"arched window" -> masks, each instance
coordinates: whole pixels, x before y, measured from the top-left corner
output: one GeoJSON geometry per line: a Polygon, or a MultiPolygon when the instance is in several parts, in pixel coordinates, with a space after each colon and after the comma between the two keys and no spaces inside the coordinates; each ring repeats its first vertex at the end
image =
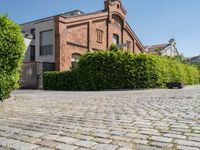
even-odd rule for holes
{"type": "Polygon", "coordinates": [[[118,45],[119,43],[119,36],[117,34],[113,34],[113,44],[114,44],[118,45]]]}
{"type": "Polygon", "coordinates": [[[112,17],[114,21],[114,24],[112,24],[116,27],[121,28],[123,25],[123,21],[118,15],[114,14],[113,13],[112,17]]]}
{"type": "Polygon", "coordinates": [[[79,60],[81,56],[81,55],[77,53],[73,53],[71,59],[71,63],[73,67],[79,60]]]}

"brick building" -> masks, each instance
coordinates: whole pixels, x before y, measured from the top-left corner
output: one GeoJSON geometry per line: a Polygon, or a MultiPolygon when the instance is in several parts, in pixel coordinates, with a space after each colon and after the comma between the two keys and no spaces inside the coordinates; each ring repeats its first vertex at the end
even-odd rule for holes
{"type": "Polygon", "coordinates": [[[26,23],[21,25],[23,32],[28,33],[33,35],[33,38],[29,47],[28,47],[24,61],[27,62],[31,61],[44,62],[55,63],[56,70],[61,71],[70,69],[72,63],[76,61],[82,54],[89,50],[92,51],[96,51],[109,49],[110,45],[114,43],[120,46],[126,46],[129,51],[133,53],[141,53],[145,51],[144,47],[131,28],[128,24],[126,20],[126,11],[123,7],[121,0],[106,0],[104,3],[104,8],[103,10],[90,13],[85,13],[81,11],[77,10],[38,20],[26,23]]]}

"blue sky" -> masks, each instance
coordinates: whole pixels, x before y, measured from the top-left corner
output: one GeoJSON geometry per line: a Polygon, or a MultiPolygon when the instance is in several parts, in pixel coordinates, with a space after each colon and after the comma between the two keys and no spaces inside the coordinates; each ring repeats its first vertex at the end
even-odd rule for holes
{"type": "MultiPolygon", "coordinates": [[[[127,11],[127,20],[132,28],[135,32],[141,41],[144,45],[148,45],[166,43],[171,38],[175,38],[177,42],[177,46],[180,52],[184,54],[184,56],[191,56],[200,55],[200,10],[199,8],[200,4],[200,0],[122,0],[124,6],[127,11]]],[[[104,0],[0,0],[0,13],[7,13],[10,18],[18,23],[22,23],[41,18],[69,11],[76,9],[79,9],[85,12],[90,12],[103,9],[104,5],[103,4],[104,0]]]]}

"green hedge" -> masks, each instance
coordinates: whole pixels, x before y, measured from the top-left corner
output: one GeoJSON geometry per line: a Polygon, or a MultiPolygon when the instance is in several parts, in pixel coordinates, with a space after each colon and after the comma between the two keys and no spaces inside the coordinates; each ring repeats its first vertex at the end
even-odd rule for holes
{"type": "Polygon", "coordinates": [[[120,52],[100,51],[102,52],[87,53],[83,55],[78,63],[76,68],[71,71],[65,72],[52,72],[54,73],[49,72],[45,73],[44,78],[44,83],[45,89],[50,90],[92,90],[115,89],[131,89],[156,88],[165,87],[167,82],[182,82],[187,85],[199,83],[199,78],[198,69],[195,67],[187,64],[183,64],[175,60],[166,57],[151,55],[142,54],[136,55],[128,53],[120,52]]]}
{"type": "Polygon", "coordinates": [[[2,100],[9,97],[10,92],[14,89],[18,87],[19,73],[22,60],[24,55],[25,49],[24,39],[23,38],[21,34],[21,31],[20,26],[10,20],[7,16],[4,16],[0,15],[0,100],[2,100]]]}
{"type": "Polygon", "coordinates": [[[51,72],[45,72],[44,77],[44,89],[49,90],[75,90],[75,87],[73,87],[77,84],[75,84],[77,77],[76,78],[76,73],[72,71],[61,72],[53,71],[51,72]]]}

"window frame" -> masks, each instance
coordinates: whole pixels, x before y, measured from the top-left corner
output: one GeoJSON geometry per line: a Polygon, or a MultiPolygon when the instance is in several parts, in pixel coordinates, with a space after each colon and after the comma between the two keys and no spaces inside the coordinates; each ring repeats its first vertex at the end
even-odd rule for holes
{"type": "Polygon", "coordinates": [[[35,53],[35,45],[30,45],[30,61],[35,61],[36,54],[35,53]],[[33,52],[34,52],[34,53],[33,54],[33,52]]]}
{"type": "Polygon", "coordinates": [[[113,34],[112,40],[113,40],[112,43],[113,41],[113,44],[118,45],[119,45],[119,35],[117,34],[113,34]],[[116,39],[116,43],[114,43],[114,38],[115,37],[116,37],[115,41],[116,39]]]}
{"type": "Polygon", "coordinates": [[[131,41],[128,41],[127,39],[127,49],[130,50],[131,50],[131,43],[132,45],[131,41]]]}
{"type": "Polygon", "coordinates": [[[33,37],[33,39],[35,39],[35,35],[36,31],[35,28],[32,28],[31,30],[31,34],[33,37]]]}
{"type": "Polygon", "coordinates": [[[102,43],[103,41],[103,31],[99,29],[96,30],[97,34],[97,41],[98,43],[102,43]]]}
{"type": "Polygon", "coordinates": [[[53,56],[53,43],[48,45],[42,45],[42,35],[41,37],[42,33],[43,33],[51,31],[53,32],[53,29],[49,29],[51,30],[40,31],[40,49],[39,53],[41,57],[49,56],[53,56]]]}

